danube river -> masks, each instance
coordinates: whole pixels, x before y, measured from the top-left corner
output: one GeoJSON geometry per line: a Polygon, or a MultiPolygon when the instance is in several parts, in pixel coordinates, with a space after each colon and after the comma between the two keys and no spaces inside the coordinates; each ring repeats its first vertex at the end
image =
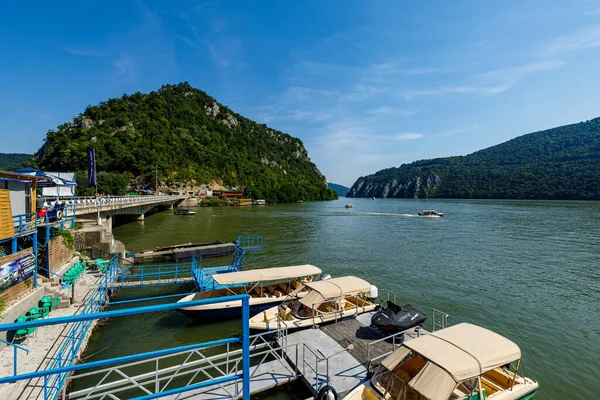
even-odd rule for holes
{"type": "MultiPolygon", "coordinates": [[[[271,267],[311,263],[333,276],[352,275],[363,277],[379,287],[399,293],[402,300],[426,311],[433,307],[450,313],[450,323],[468,321],[494,330],[513,340],[521,347],[526,375],[540,382],[539,399],[592,399],[599,393],[600,353],[600,206],[599,202],[404,200],[341,199],[337,201],[245,208],[198,208],[196,216],[175,216],[169,211],[149,215],[144,222],[134,222],[115,227],[114,234],[131,251],[163,245],[187,242],[230,241],[245,232],[264,236],[265,248],[252,260],[251,267],[271,267]],[[420,218],[415,214],[422,209],[435,209],[446,214],[445,218],[420,218]],[[348,201],[355,205],[351,210],[343,207],[348,201]]],[[[88,351],[90,361],[230,336],[239,332],[239,321],[205,325],[195,322],[174,311],[117,320],[98,330],[88,351]]],[[[131,289],[140,295],[166,294],[177,288],[171,287],[131,289]]],[[[228,259],[205,259],[205,266],[226,264],[228,259]]],[[[134,293],[128,292],[119,297],[126,298],[134,293]]]]}

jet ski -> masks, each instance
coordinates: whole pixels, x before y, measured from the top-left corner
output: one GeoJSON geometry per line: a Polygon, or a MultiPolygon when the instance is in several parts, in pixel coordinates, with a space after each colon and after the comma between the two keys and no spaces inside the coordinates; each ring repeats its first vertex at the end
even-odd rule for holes
{"type": "Polygon", "coordinates": [[[410,304],[406,304],[402,306],[397,305],[389,301],[387,301],[384,308],[374,314],[371,319],[371,325],[387,333],[391,333],[403,331],[423,324],[427,317],[422,312],[417,310],[410,304]]]}

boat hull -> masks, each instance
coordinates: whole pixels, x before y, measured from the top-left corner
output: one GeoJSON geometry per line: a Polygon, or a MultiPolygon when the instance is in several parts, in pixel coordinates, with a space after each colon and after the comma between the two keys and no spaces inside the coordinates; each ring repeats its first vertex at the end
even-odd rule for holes
{"type": "Polygon", "coordinates": [[[295,318],[292,320],[278,322],[275,315],[278,311],[276,306],[262,311],[262,315],[259,313],[253,316],[250,321],[250,329],[255,332],[274,330],[285,328],[289,331],[294,331],[341,321],[368,312],[373,311],[376,307],[374,303],[373,305],[356,308],[347,309],[337,314],[337,316],[330,314],[325,317],[319,316],[312,318],[295,318]],[[261,321],[261,317],[266,314],[267,321],[261,321]]]}
{"type": "MultiPolygon", "coordinates": [[[[233,306],[215,309],[205,310],[194,309],[194,307],[177,309],[178,311],[191,318],[198,319],[223,320],[241,318],[242,314],[242,308],[240,304],[239,306],[233,306]]],[[[275,304],[279,304],[283,302],[281,299],[278,303],[273,302],[266,304],[250,305],[250,315],[262,312],[270,308],[275,304]]]]}

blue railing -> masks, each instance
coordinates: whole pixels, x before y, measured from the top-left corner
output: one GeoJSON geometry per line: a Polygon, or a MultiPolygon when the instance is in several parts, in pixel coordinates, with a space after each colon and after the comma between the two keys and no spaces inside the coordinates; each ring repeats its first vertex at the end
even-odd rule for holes
{"type": "Polygon", "coordinates": [[[13,346],[14,351],[13,356],[13,376],[17,376],[18,357],[18,353],[17,355],[19,349],[25,351],[27,355],[28,353],[29,355],[29,350],[26,348],[10,342],[0,339],[0,342],[4,343],[8,345],[13,346]]]}
{"type": "Polygon", "coordinates": [[[176,263],[178,264],[145,264],[138,266],[131,267],[132,275],[122,274],[121,277],[121,281],[130,283],[126,286],[131,287],[131,281],[139,281],[139,286],[154,284],[157,285],[168,283],[181,283],[190,281],[193,276],[193,265],[189,263],[182,264],[176,263]]]}
{"type": "MultiPolygon", "coordinates": [[[[197,300],[187,302],[185,306],[196,306],[242,300],[242,332],[240,337],[232,338],[133,355],[82,364],[73,365],[83,338],[87,330],[80,332],[79,336],[69,334],[59,349],[59,353],[63,358],[56,358],[49,364],[47,369],[13,376],[0,378],[0,384],[10,383],[37,378],[43,378],[43,400],[56,400],[64,387],[65,379],[70,373],[103,366],[111,365],[164,355],[171,354],[195,348],[202,348],[231,343],[242,342],[242,373],[230,375],[175,389],[149,395],[142,398],[155,398],[183,392],[218,383],[228,382],[243,379],[243,399],[250,399],[250,354],[249,331],[249,296],[245,294],[218,298],[197,300]],[[74,356],[68,358],[64,358],[67,353],[74,356]]],[[[95,293],[101,293],[97,297],[93,294],[87,302],[84,312],[73,316],[43,319],[28,322],[4,324],[0,325],[0,332],[29,328],[74,323],[71,333],[75,333],[77,327],[89,326],[94,320],[115,317],[120,317],[145,313],[151,313],[182,308],[182,303],[173,303],[101,312],[85,311],[99,308],[102,303],[98,302],[106,288],[109,275],[105,275],[95,293]]]]}
{"type": "Polygon", "coordinates": [[[13,216],[13,223],[15,235],[16,236],[22,235],[37,230],[37,218],[36,213],[27,213],[13,216]]]}

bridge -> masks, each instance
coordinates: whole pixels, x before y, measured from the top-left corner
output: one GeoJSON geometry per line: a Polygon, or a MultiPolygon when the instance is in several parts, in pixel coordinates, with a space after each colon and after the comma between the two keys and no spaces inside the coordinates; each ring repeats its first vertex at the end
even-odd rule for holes
{"type": "MultiPolygon", "coordinates": [[[[66,216],[72,216],[74,211],[74,216],[93,216],[99,212],[101,216],[112,215],[137,215],[139,220],[143,220],[146,213],[156,207],[171,208],[187,198],[189,196],[151,195],[145,195],[141,196],[124,196],[98,197],[87,197],[61,198],[61,202],[64,203],[66,216]]],[[[54,205],[55,200],[50,198],[45,201],[44,206],[51,209],[54,205]]]]}

